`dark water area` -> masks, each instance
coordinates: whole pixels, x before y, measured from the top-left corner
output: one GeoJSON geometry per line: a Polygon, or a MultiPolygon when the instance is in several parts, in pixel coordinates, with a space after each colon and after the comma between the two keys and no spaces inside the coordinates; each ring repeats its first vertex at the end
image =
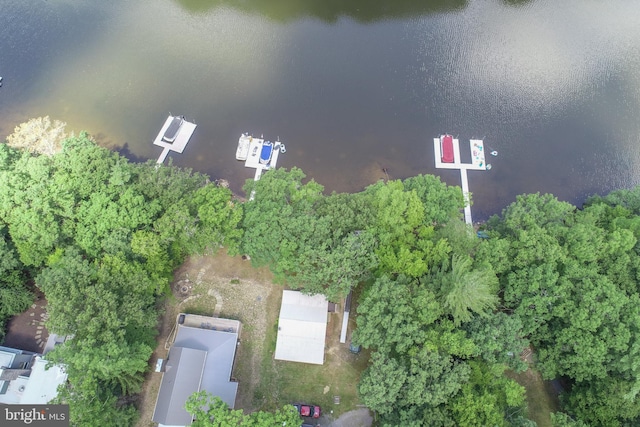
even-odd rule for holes
{"type": "Polygon", "coordinates": [[[157,159],[161,150],[151,144],[168,113],[183,114],[199,125],[184,154],[171,154],[174,163],[229,181],[236,192],[253,173],[234,158],[238,136],[245,131],[285,142],[288,152],[279,158],[278,167],[299,167],[330,191],[355,192],[383,177],[404,178],[422,173],[436,174],[449,184],[460,185],[459,172],[435,169],[432,138],[446,132],[458,136],[462,143],[473,137],[484,137],[486,146],[499,151],[490,171],[469,171],[475,221],[499,212],[520,193],[548,192],[579,206],[588,195],[640,184],[640,2],[629,0],[556,2],[549,0],[430,1],[406,0],[392,2],[296,0],[153,0],[94,2],[83,0],[4,0],[0,23],[0,76],[5,77],[0,92],[0,139],[9,135],[17,124],[44,114],[67,122],[70,129],[90,131],[102,145],[120,150],[135,160],[157,159]]]}

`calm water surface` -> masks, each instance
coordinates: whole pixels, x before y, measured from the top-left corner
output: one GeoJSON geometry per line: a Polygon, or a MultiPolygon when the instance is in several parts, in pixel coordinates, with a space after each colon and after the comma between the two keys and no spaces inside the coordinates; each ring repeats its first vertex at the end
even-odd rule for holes
{"type": "Polygon", "coordinates": [[[229,180],[236,192],[253,173],[234,158],[238,135],[245,130],[287,143],[287,154],[280,157],[279,167],[299,166],[329,191],[358,191],[384,176],[383,167],[393,179],[433,172],[451,184],[460,185],[458,172],[435,170],[431,139],[444,131],[465,139],[485,136],[485,144],[499,152],[488,172],[470,172],[474,219],[483,219],[499,211],[522,192],[549,192],[578,205],[587,195],[640,184],[640,2],[632,0],[434,1],[405,0],[377,8],[362,0],[344,3],[313,0],[227,0],[149,0],[97,2],[86,0],[4,0],[0,22],[0,75],[5,78],[0,93],[0,139],[31,117],[46,115],[66,121],[71,129],[90,131],[102,145],[120,149],[133,159],[156,159],[162,149],[151,144],[168,113],[184,114],[199,125],[184,154],[171,155],[174,163],[229,180]]]}

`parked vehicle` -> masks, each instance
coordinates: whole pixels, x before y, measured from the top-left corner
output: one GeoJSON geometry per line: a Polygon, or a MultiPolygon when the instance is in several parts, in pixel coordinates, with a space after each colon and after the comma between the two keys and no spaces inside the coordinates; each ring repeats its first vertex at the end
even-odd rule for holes
{"type": "Polygon", "coordinates": [[[305,404],[298,403],[293,405],[297,410],[299,414],[303,417],[319,418],[321,414],[321,410],[320,406],[305,404]]]}

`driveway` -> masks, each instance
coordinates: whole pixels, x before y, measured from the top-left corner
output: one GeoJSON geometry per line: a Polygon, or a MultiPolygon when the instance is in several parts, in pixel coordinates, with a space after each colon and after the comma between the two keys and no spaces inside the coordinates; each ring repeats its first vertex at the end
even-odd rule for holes
{"type": "Polygon", "coordinates": [[[373,420],[369,410],[367,408],[359,409],[347,412],[342,415],[337,419],[330,423],[321,423],[320,426],[337,427],[368,427],[372,426],[373,420]]]}

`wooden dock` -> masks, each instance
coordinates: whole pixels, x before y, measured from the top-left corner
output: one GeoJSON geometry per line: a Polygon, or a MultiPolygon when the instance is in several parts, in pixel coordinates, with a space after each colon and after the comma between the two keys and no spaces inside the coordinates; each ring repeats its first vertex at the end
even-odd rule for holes
{"type": "Polygon", "coordinates": [[[179,153],[182,153],[194,132],[197,125],[188,121],[184,120],[173,143],[170,143],[162,139],[167,129],[175,116],[169,115],[153,143],[153,144],[164,148],[158,159],[156,164],[162,164],[171,150],[179,153]]]}
{"type": "Polygon", "coordinates": [[[454,162],[450,163],[446,163],[442,162],[442,156],[440,142],[440,138],[434,138],[435,167],[443,169],[459,169],[461,177],[461,185],[465,203],[464,211],[465,221],[468,225],[473,225],[470,203],[468,177],[467,170],[487,170],[483,141],[474,139],[470,140],[470,147],[472,163],[461,163],[459,139],[453,139],[454,158],[454,162]]]}

